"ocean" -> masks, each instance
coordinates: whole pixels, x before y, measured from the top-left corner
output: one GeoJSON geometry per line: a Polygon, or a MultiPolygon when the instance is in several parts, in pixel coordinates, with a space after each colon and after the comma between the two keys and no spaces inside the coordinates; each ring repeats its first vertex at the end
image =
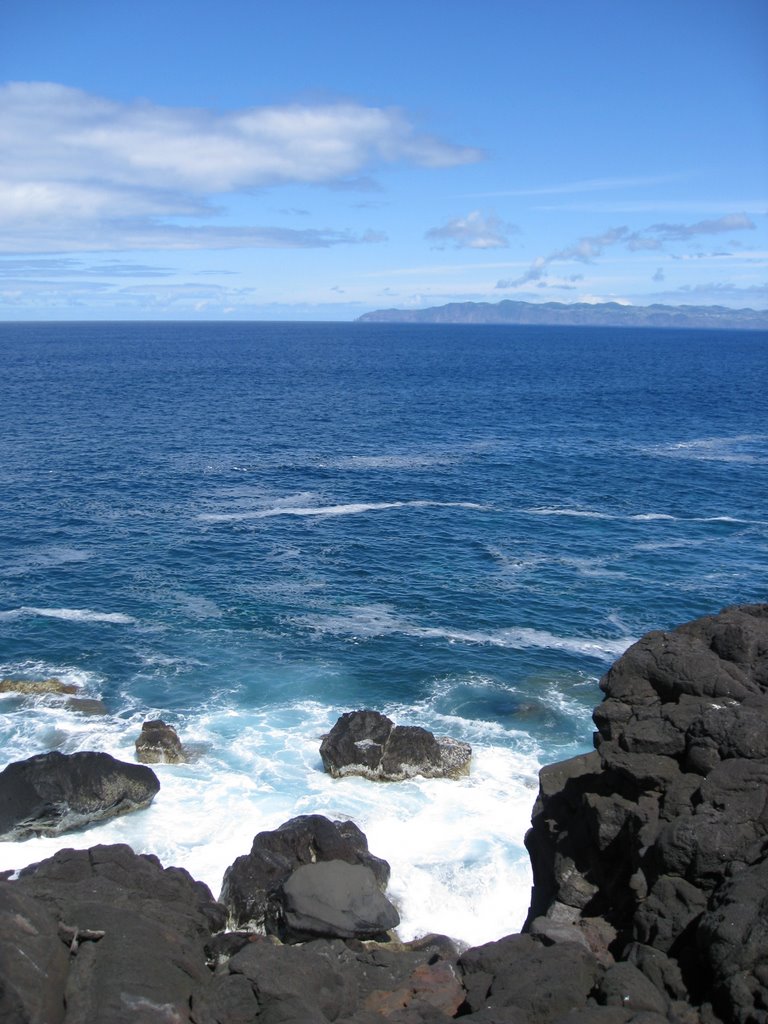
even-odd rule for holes
{"type": "Polygon", "coordinates": [[[518,930],[529,904],[530,869],[523,843],[542,765],[590,749],[599,678],[628,645],[649,629],[667,628],[731,604],[768,600],[768,335],[762,332],[342,323],[0,323],[0,677],[60,679],[105,702],[107,714],[91,716],[69,710],[62,698],[0,695],[0,766],[48,750],[102,750],[131,761],[143,720],[159,717],[174,725],[193,756],[188,764],[155,766],[162,787],[151,808],[63,838],[0,843],[0,870],[25,866],[60,849],[123,841],[188,870],[218,894],[224,869],[263,831],[305,812],[354,819],[393,869],[389,893],[400,909],[404,940],[432,930],[475,944],[518,930]],[[344,711],[366,707],[471,743],[475,754],[468,778],[384,784],[323,774],[319,740],[344,711]]]}

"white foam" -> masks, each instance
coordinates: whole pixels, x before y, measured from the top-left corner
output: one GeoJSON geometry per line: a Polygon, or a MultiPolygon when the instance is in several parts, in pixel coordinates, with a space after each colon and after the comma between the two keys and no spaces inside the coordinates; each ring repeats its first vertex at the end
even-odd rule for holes
{"type": "Polygon", "coordinates": [[[768,457],[765,453],[765,447],[768,442],[768,435],[758,434],[744,434],[742,435],[707,437],[657,446],[647,450],[650,455],[701,461],[707,461],[768,464],[768,457]]]}
{"type": "Polygon", "coordinates": [[[458,629],[445,626],[428,626],[415,623],[399,615],[386,604],[347,607],[336,614],[313,614],[294,617],[292,622],[320,632],[362,638],[398,634],[457,643],[488,645],[513,649],[552,649],[601,658],[612,658],[623,653],[637,638],[632,637],[610,638],[571,637],[526,627],[511,627],[491,631],[458,629]]]}
{"type": "MultiPolygon", "coordinates": [[[[229,707],[203,709],[179,721],[172,719],[185,743],[206,747],[206,753],[195,764],[153,766],[162,786],[150,809],[117,818],[89,830],[59,837],[0,844],[0,870],[17,869],[67,847],[83,849],[99,843],[127,842],[138,852],[154,852],[166,866],[183,866],[218,895],[225,868],[249,849],[256,832],[275,828],[296,814],[321,813],[333,818],[355,820],[367,835],[371,852],[388,860],[393,871],[389,891],[401,913],[400,937],[406,939],[437,930],[468,943],[488,941],[519,928],[526,914],[530,890],[530,870],[523,842],[536,792],[539,759],[508,734],[475,747],[471,775],[458,780],[413,780],[392,785],[354,778],[334,780],[323,772],[318,753],[320,736],[332,725],[340,711],[311,701],[246,712],[229,707]]],[[[27,724],[25,757],[40,750],[39,742],[48,734],[61,750],[100,749],[128,762],[134,759],[133,743],[149,710],[90,720],[59,709],[32,704],[0,720],[18,739],[10,750],[3,746],[3,754],[17,760],[21,725],[27,724]]]]}
{"type": "Polygon", "coordinates": [[[387,454],[383,455],[359,456],[346,456],[324,463],[334,468],[358,470],[418,470],[440,466],[454,465],[461,460],[454,455],[400,454],[387,454]]]}
{"type": "Polygon", "coordinates": [[[488,506],[473,502],[447,502],[424,500],[404,501],[358,502],[330,505],[306,506],[275,505],[271,507],[239,512],[202,513],[197,516],[198,520],[206,522],[222,522],[255,520],[280,516],[311,517],[318,516],[323,517],[357,515],[369,512],[397,509],[434,507],[457,508],[476,510],[487,510],[488,506]]]}
{"type": "Polygon", "coordinates": [[[91,552],[63,545],[53,545],[37,549],[30,549],[20,555],[4,569],[4,574],[11,576],[20,576],[32,571],[45,570],[67,564],[87,561],[91,556],[91,552]]]}
{"type": "Polygon", "coordinates": [[[536,507],[534,508],[525,508],[520,511],[526,514],[545,516],[559,516],[594,519],[603,519],[607,520],[617,518],[609,513],[593,510],[556,507],[536,507]]]}
{"type": "Polygon", "coordinates": [[[121,613],[113,613],[94,611],[87,609],[53,608],[29,607],[25,606],[17,610],[19,614],[54,618],[76,622],[98,622],[129,625],[135,624],[137,620],[131,616],[121,613]]]}
{"type": "Polygon", "coordinates": [[[636,514],[629,517],[631,520],[638,521],[676,521],[677,517],[673,515],[664,513],[642,513],[640,514],[636,514]]]}
{"type": "Polygon", "coordinates": [[[563,565],[574,568],[580,575],[591,578],[626,578],[626,573],[618,569],[612,569],[606,565],[606,558],[566,558],[564,557],[558,560],[563,565]]]}

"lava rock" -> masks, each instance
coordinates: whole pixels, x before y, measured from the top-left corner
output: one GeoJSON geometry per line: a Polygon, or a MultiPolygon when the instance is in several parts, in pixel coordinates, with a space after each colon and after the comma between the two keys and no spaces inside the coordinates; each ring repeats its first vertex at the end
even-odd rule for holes
{"type": "Polygon", "coordinates": [[[575,942],[544,946],[529,935],[513,935],[466,951],[458,961],[467,995],[467,1006],[473,1014],[486,1008],[514,1007],[523,1011],[531,1024],[548,1024],[573,1008],[584,1007],[604,971],[591,953],[575,942]]]}
{"type": "Polygon", "coordinates": [[[619,963],[598,996],[610,1010],[625,988],[638,1013],[680,1021],[715,1021],[711,1007],[728,1024],[768,1024],[768,933],[765,924],[768,904],[768,604],[735,606],[668,631],[650,632],[624,654],[600,681],[606,698],[595,711],[595,753],[542,770],[539,795],[526,841],[535,877],[527,928],[545,937],[552,926],[541,925],[541,917],[557,919],[562,907],[576,926],[602,919],[615,931],[608,950],[619,963]],[[628,968],[634,962],[658,996],[628,968]]]}
{"type": "Polygon", "coordinates": [[[65,1010],[63,996],[69,965],[69,952],[59,938],[57,917],[54,912],[43,903],[24,893],[14,882],[0,882],[0,1019],[7,1024],[62,1024],[65,1010]]]}
{"type": "Polygon", "coordinates": [[[381,891],[371,870],[361,865],[352,865],[338,859],[300,866],[282,886],[284,929],[283,939],[298,941],[311,937],[371,939],[380,938],[400,923],[399,913],[381,891]]]}
{"type": "MultiPolygon", "coordinates": [[[[205,964],[204,945],[212,930],[221,929],[225,919],[224,908],[215,903],[208,888],[178,868],[163,869],[156,857],[138,855],[125,845],[94,847],[87,851],[64,850],[45,861],[22,870],[17,881],[3,883],[0,889],[25,902],[20,911],[28,917],[26,906],[34,904],[58,925],[58,935],[51,936],[51,928],[29,918],[38,936],[24,935],[22,950],[45,939],[45,950],[51,967],[42,987],[39,973],[30,983],[54,1007],[43,1014],[18,1019],[39,1024],[91,1024],[95,1021],[108,1021],[112,1024],[134,1024],[138,1022],[190,1021],[189,1007],[194,998],[208,1002],[213,977],[205,964]],[[64,971],[60,966],[63,951],[64,971]]],[[[0,993],[24,975],[9,974],[0,960],[0,993]]],[[[44,963],[39,952],[34,962],[44,963]]]]}
{"type": "Polygon", "coordinates": [[[272,934],[281,934],[283,915],[281,888],[296,869],[303,865],[335,860],[361,865],[371,870],[380,889],[385,889],[391,871],[387,862],[369,853],[366,836],[352,821],[334,822],[321,815],[305,815],[292,819],[273,831],[261,832],[255,836],[250,853],[238,858],[225,871],[220,901],[227,906],[233,927],[263,928],[272,934]]]}
{"type": "Polygon", "coordinates": [[[713,1003],[726,1020],[737,1021],[741,1024],[749,1021],[762,1022],[768,1019],[768,857],[764,857],[759,864],[746,868],[724,883],[712,899],[709,910],[703,915],[696,937],[705,967],[712,981],[713,1003]]]}
{"type": "Polygon", "coordinates": [[[107,753],[81,752],[68,755],[54,751],[9,764],[0,775],[0,840],[18,840],[41,835],[58,835],[68,831],[82,829],[96,822],[147,807],[159,789],[159,781],[152,770],[144,766],[120,762],[107,753]]]}
{"type": "Polygon", "coordinates": [[[100,699],[95,698],[71,697],[65,701],[65,708],[78,714],[89,717],[104,716],[108,714],[108,710],[106,704],[100,699]]]}
{"type": "Polygon", "coordinates": [[[135,744],[137,758],[139,762],[147,764],[156,763],[179,763],[187,760],[181,741],[175,729],[160,719],[143,722],[141,733],[135,744]]]}
{"type": "Polygon", "coordinates": [[[337,778],[352,775],[362,776],[375,781],[401,781],[418,775],[433,778],[457,777],[468,772],[471,755],[471,745],[445,737],[436,737],[426,729],[416,726],[397,726],[386,716],[371,710],[347,712],[339,718],[328,735],[321,742],[320,753],[324,768],[328,773],[337,778]]]}

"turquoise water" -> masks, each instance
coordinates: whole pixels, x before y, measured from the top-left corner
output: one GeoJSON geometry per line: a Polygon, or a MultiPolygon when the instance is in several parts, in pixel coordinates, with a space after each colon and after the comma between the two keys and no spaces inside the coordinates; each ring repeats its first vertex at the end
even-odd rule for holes
{"type": "Polygon", "coordinates": [[[768,338],[764,333],[366,324],[115,324],[0,324],[0,508],[0,674],[73,680],[108,706],[104,718],[79,717],[54,699],[0,698],[3,763],[47,749],[103,749],[130,759],[142,719],[158,715],[173,723],[198,755],[187,767],[160,766],[161,792],[151,810],[63,840],[0,845],[0,867],[17,867],[61,846],[121,840],[188,867],[217,893],[224,868],[249,846],[254,833],[309,810],[356,818],[369,836],[372,851],[389,859],[406,934],[437,929],[474,943],[519,926],[527,906],[529,878],[522,842],[541,764],[589,748],[598,678],[634,638],[734,603],[765,600],[768,557],[768,338]],[[316,748],[339,713],[363,705],[470,741],[476,751],[472,775],[462,782],[418,781],[393,787],[324,777],[316,748]]]}

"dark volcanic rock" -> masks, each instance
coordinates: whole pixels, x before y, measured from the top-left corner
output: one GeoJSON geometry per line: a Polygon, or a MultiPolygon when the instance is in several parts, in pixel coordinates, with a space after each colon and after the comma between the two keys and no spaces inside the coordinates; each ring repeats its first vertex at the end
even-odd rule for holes
{"type": "Polygon", "coordinates": [[[81,715],[90,717],[103,716],[107,715],[108,711],[106,704],[102,700],[94,698],[71,697],[66,700],[65,705],[66,709],[81,715]]]}
{"type": "Polygon", "coordinates": [[[150,768],[122,762],[105,753],[81,752],[67,755],[54,751],[10,764],[0,775],[0,840],[17,840],[39,835],[53,835],[84,828],[93,823],[148,806],[159,789],[159,781],[150,768]]]}
{"type": "Polygon", "coordinates": [[[68,973],[69,952],[58,936],[58,924],[55,914],[41,902],[26,894],[13,882],[0,882],[0,1019],[6,1024],[60,1024],[64,1017],[63,994],[68,973]]]}
{"type": "Polygon", "coordinates": [[[513,1007],[523,1011],[530,1024],[552,1022],[575,1007],[583,1007],[604,973],[594,956],[580,945],[573,943],[544,946],[528,935],[514,935],[469,950],[460,957],[459,962],[464,986],[467,991],[467,1006],[473,1014],[486,1008],[496,1009],[513,1007]]]}
{"type": "Polygon", "coordinates": [[[365,835],[352,821],[333,822],[321,815],[306,815],[292,819],[273,831],[261,832],[254,839],[250,853],[238,858],[225,872],[220,899],[227,907],[235,927],[266,928],[270,933],[281,934],[283,927],[282,886],[296,869],[303,865],[337,860],[370,868],[381,890],[389,880],[389,864],[369,852],[365,835]]]}
{"type": "Polygon", "coordinates": [[[379,938],[399,924],[399,916],[394,907],[381,891],[371,869],[360,865],[348,864],[338,859],[304,865],[296,869],[282,886],[285,933],[288,938],[300,940],[309,937],[331,937],[365,939],[379,938]]]}
{"type": "MultiPolygon", "coordinates": [[[[651,633],[616,663],[601,682],[607,698],[595,713],[597,750],[543,769],[528,842],[535,874],[528,931],[458,953],[450,942],[434,935],[407,945],[362,942],[357,936],[386,932],[397,915],[382,895],[390,868],[369,853],[365,836],[354,824],[308,815],[256,836],[251,854],[236,861],[224,877],[225,908],[187,874],[122,846],[63,852],[0,883],[0,1019],[6,1024],[378,1024],[442,1024],[454,1018],[487,1024],[768,1024],[768,622],[768,605],[733,608],[667,633],[651,633]],[[228,912],[249,931],[221,933],[228,912]]],[[[372,764],[380,763],[395,728],[377,716],[357,724],[373,730],[347,734],[348,744],[372,764]]],[[[420,734],[414,738],[426,760],[435,750],[420,734]]]]}
{"type": "Polygon", "coordinates": [[[745,1024],[768,1020],[768,857],[763,857],[760,863],[741,871],[721,886],[712,898],[709,910],[701,918],[696,937],[703,961],[711,977],[714,1003],[724,1017],[745,1024]]]}
{"type": "Polygon", "coordinates": [[[377,781],[399,781],[419,775],[427,777],[455,777],[468,772],[472,749],[468,744],[445,737],[436,737],[429,731],[417,726],[397,726],[387,717],[370,709],[346,713],[340,717],[328,735],[322,739],[320,753],[325,770],[334,777],[357,775],[377,781]]]}
{"type": "Polygon", "coordinates": [[[179,737],[175,729],[161,720],[150,720],[143,723],[141,733],[135,743],[137,759],[143,764],[160,763],[179,763],[187,760],[179,737]]]}
{"type": "Polygon", "coordinates": [[[577,929],[600,915],[616,932],[609,951],[619,960],[631,960],[663,997],[660,1001],[621,963],[598,995],[610,1007],[624,985],[638,1009],[678,1020],[695,1011],[681,1009],[681,1000],[706,1008],[711,1001],[723,1019],[734,1024],[768,1024],[768,884],[768,605],[736,606],[669,631],[648,633],[619,659],[600,682],[606,698],[594,713],[596,752],[542,771],[540,792],[526,842],[532,857],[534,888],[527,927],[540,917],[560,919],[568,906],[577,929]]]}
{"type": "Polygon", "coordinates": [[[117,1024],[188,1022],[191,1001],[210,1002],[213,998],[211,973],[205,965],[204,944],[211,931],[223,926],[226,911],[213,901],[210,891],[179,868],[163,869],[155,857],[135,855],[127,846],[98,846],[86,851],[64,850],[48,860],[23,870],[17,881],[0,884],[0,900],[15,911],[15,935],[22,955],[14,961],[0,960],[0,999],[6,998],[10,986],[20,987],[29,957],[47,973],[36,973],[29,990],[24,984],[23,994],[35,996],[41,1012],[15,1018],[32,1024],[94,1024],[97,1020],[117,1024]],[[33,917],[29,907],[37,907],[38,917],[33,917]]]}

